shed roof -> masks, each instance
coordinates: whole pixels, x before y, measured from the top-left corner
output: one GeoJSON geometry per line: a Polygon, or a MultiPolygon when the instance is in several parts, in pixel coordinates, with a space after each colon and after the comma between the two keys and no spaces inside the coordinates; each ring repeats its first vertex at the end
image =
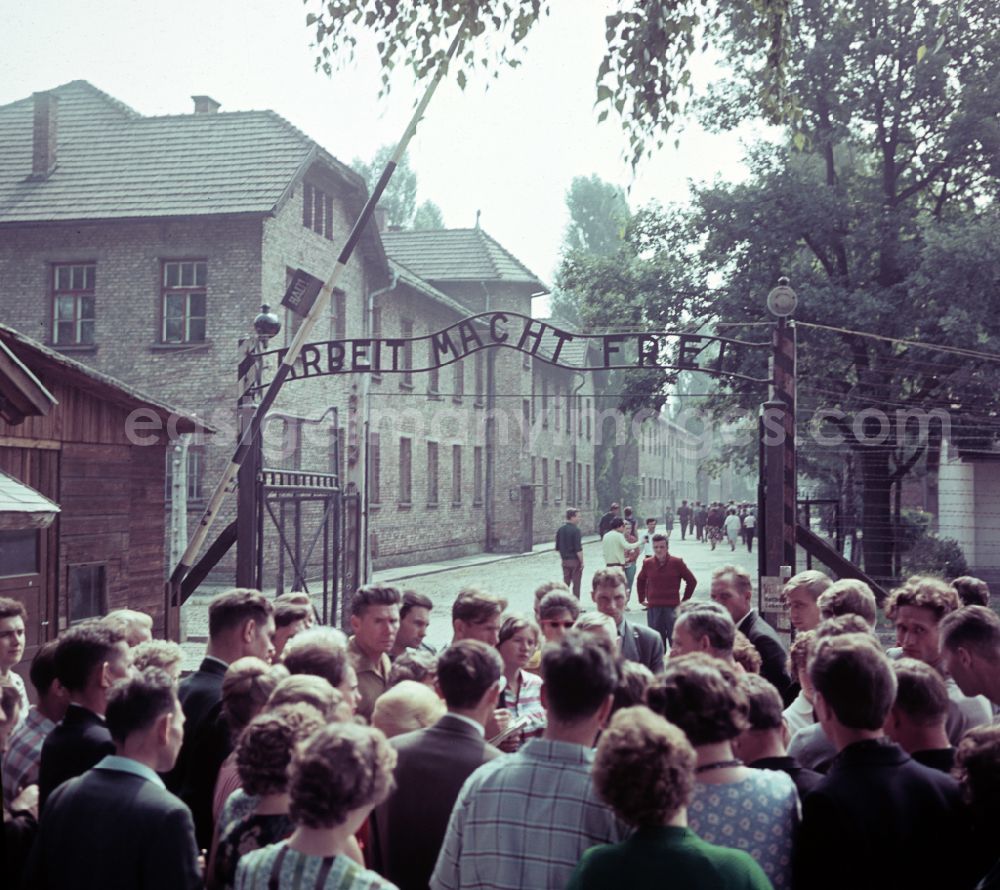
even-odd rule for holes
{"type": "Polygon", "coordinates": [[[152,397],[118,380],[51,349],[0,322],[0,343],[24,366],[44,383],[47,376],[92,393],[101,399],[128,409],[148,407],[164,418],[173,414],[178,418],[177,429],[180,433],[202,432],[213,433],[215,429],[194,415],[152,397]]]}

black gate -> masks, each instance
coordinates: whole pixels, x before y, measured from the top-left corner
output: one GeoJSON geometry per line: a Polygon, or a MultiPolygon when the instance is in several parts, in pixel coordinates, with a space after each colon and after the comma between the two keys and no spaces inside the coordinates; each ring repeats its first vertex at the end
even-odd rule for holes
{"type": "Polygon", "coordinates": [[[339,554],[344,552],[341,541],[345,498],[336,475],[298,470],[264,468],[260,471],[258,485],[257,588],[281,594],[286,591],[305,591],[314,599],[322,593],[322,620],[326,624],[337,612],[339,590],[354,590],[345,577],[339,585],[339,554]]]}

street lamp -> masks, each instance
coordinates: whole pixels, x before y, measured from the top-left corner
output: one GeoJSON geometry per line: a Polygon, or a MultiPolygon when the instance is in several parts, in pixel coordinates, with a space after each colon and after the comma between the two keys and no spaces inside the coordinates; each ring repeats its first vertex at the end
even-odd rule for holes
{"type": "Polygon", "coordinates": [[[797,304],[797,296],[795,292],[789,285],[789,279],[783,276],[778,279],[778,284],[769,293],[767,297],[767,306],[770,312],[779,318],[784,319],[793,313],[797,304]]]}

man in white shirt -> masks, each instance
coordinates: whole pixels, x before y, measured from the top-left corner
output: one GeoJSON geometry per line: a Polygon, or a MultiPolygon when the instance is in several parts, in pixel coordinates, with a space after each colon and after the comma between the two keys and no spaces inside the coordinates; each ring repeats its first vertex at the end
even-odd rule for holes
{"type": "Polygon", "coordinates": [[[650,517],[646,519],[646,529],[639,534],[639,543],[642,548],[641,558],[644,559],[654,556],[653,537],[657,532],[655,517],[650,517]]]}
{"type": "Polygon", "coordinates": [[[616,567],[624,569],[626,562],[626,554],[640,550],[640,544],[629,544],[622,531],[624,520],[618,516],[612,520],[611,527],[602,540],[602,549],[605,562],[607,567],[616,567]]]}

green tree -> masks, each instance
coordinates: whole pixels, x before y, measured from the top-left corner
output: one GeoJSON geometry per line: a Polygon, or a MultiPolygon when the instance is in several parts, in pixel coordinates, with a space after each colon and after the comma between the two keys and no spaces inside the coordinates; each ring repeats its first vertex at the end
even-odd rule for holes
{"type": "MultiPolygon", "coordinates": [[[[601,121],[613,110],[620,118],[629,147],[627,153],[633,167],[651,147],[662,145],[665,133],[684,113],[691,94],[690,63],[701,43],[703,49],[714,40],[725,40],[734,28],[753,40],[751,54],[742,64],[755,70],[755,106],[774,119],[790,110],[784,87],[784,65],[787,52],[789,0],[721,0],[716,4],[700,0],[619,0],[604,20],[607,48],[596,76],[596,97],[601,121]]],[[[328,73],[352,60],[358,39],[374,37],[382,66],[382,93],[388,93],[393,69],[400,64],[411,70],[419,82],[433,73],[446,55],[446,48],[461,26],[466,37],[453,64],[457,83],[463,90],[471,73],[485,70],[494,76],[521,63],[521,45],[541,17],[549,15],[550,0],[439,0],[433,3],[402,4],[383,0],[307,0],[307,26],[313,28],[317,67],[328,73]]]]}
{"type": "MultiPolygon", "coordinates": [[[[792,9],[786,71],[800,117],[786,145],[757,145],[749,154],[750,179],[696,190],[688,225],[688,243],[699,244],[700,280],[715,283],[716,312],[725,320],[764,321],[763,298],[781,273],[791,277],[801,300],[795,318],[830,329],[799,329],[800,430],[818,407],[844,412],[832,425],[844,439],[840,450],[808,457],[822,461],[831,453],[853,457],[861,487],[865,569],[882,579],[893,576],[893,499],[907,473],[936,446],[897,416],[896,409],[942,409],[951,415],[954,437],[994,437],[1000,365],[976,353],[1000,353],[1000,321],[995,294],[1000,277],[1000,260],[995,249],[1000,136],[1000,9],[985,0],[965,2],[959,15],[930,0],[806,0],[792,9]],[[945,344],[955,351],[929,350],[909,341],[945,344]],[[888,428],[877,417],[860,414],[868,408],[884,411],[888,428]],[[849,329],[878,335],[856,337],[849,329]],[[886,441],[872,444],[884,429],[886,441]]],[[[737,74],[706,99],[706,111],[718,126],[733,126],[754,112],[747,102],[753,83],[740,61],[760,38],[735,25],[729,33],[728,59],[737,74]]],[[[747,388],[730,384],[731,396],[747,388]]]]}
{"type": "Polygon", "coordinates": [[[580,176],[574,178],[567,192],[566,201],[571,220],[564,234],[563,253],[581,253],[598,256],[609,256],[617,253],[622,243],[631,214],[624,190],[619,186],[604,181],[594,173],[589,178],[580,176]]]}
{"type": "Polygon", "coordinates": [[[412,228],[416,230],[443,229],[445,228],[444,218],[441,210],[434,202],[427,200],[422,203],[415,211],[412,222],[412,228]]]}
{"type": "MultiPolygon", "coordinates": [[[[385,190],[379,203],[386,210],[387,224],[407,229],[413,221],[416,208],[417,176],[410,166],[408,156],[404,154],[385,190]]],[[[394,151],[394,145],[383,145],[378,149],[370,162],[354,159],[353,168],[366,180],[369,190],[373,189],[394,151]]]]}
{"type": "MultiPolygon", "coordinates": [[[[684,264],[671,248],[677,239],[669,237],[679,219],[654,207],[632,215],[622,189],[595,176],[574,178],[566,197],[570,215],[552,303],[554,313],[584,332],[667,330],[679,326],[691,313],[703,311],[696,298],[682,286],[684,264]]],[[[655,414],[664,404],[668,385],[676,376],[662,371],[618,371],[594,372],[595,399],[601,418],[611,410],[625,413],[625,443],[618,439],[622,429],[609,418],[599,424],[595,441],[595,483],[599,500],[605,504],[615,500],[635,502],[641,493],[640,483],[629,470],[627,459],[635,444],[633,422],[640,413],[655,414]]]]}

